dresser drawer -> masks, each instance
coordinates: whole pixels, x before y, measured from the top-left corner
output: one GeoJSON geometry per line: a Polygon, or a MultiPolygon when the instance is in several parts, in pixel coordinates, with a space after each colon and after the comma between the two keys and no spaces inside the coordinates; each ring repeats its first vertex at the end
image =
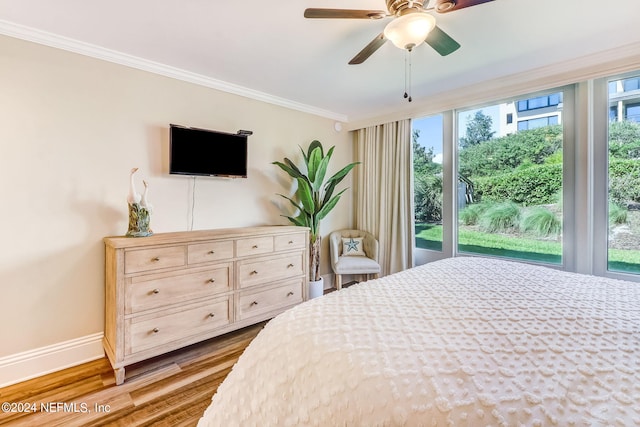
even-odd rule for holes
{"type": "Polygon", "coordinates": [[[170,247],[160,247],[137,250],[129,250],[125,252],[125,259],[124,263],[125,269],[125,273],[127,274],[145,271],[149,271],[172,267],[185,266],[185,258],[186,246],[172,246],[170,247]]]}
{"type": "Polygon", "coordinates": [[[272,236],[267,236],[265,237],[256,237],[240,239],[236,240],[236,256],[241,257],[264,254],[273,252],[274,246],[274,241],[272,236]]]}
{"type": "Polygon", "coordinates": [[[294,253],[274,256],[267,258],[244,260],[238,262],[238,283],[240,288],[250,287],[259,284],[264,284],[270,281],[298,276],[303,274],[303,253],[294,253]]]}
{"type": "Polygon", "coordinates": [[[218,299],[205,304],[194,306],[169,314],[155,316],[142,316],[131,319],[127,326],[129,330],[125,334],[130,340],[126,353],[130,354],[172,343],[173,341],[196,335],[203,334],[230,323],[230,300],[227,298],[222,300],[218,299]]]}
{"type": "Polygon", "coordinates": [[[281,286],[255,291],[245,291],[240,293],[237,309],[238,315],[240,320],[259,315],[276,310],[284,309],[302,302],[302,292],[303,280],[290,281],[281,286]]]}
{"type": "Polygon", "coordinates": [[[192,269],[187,274],[183,272],[148,275],[133,277],[125,284],[125,314],[132,314],[151,309],[163,308],[169,305],[200,298],[208,298],[231,290],[232,263],[227,263],[208,268],[192,269]]]}
{"type": "Polygon", "coordinates": [[[301,233],[296,234],[280,235],[274,236],[274,245],[275,251],[282,251],[290,249],[297,249],[304,248],[306,241],[305,234],[301,233]]]}
{"type": "Polygon", "coordinates": [[[233,241],[214,241],[188,245],[188,264],[194,264],[201,263],[224,260],[233,258],[233,241]]]}

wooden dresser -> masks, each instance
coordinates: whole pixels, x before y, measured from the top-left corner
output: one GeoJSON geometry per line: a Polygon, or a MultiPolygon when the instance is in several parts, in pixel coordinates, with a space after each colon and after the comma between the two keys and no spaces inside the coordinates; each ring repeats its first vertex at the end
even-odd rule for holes
{"type": "Polygon", "coordinates": [[[114,369],[117,384],[123,384],[125,377],[125,366],[271,318],[283,311],[308,299],[308,229],[294,226],[265,226],[242,228],[163,233],[141,238],[123,237],[105,237],[105,332],[103,342],[104,349],[114,369]]]}

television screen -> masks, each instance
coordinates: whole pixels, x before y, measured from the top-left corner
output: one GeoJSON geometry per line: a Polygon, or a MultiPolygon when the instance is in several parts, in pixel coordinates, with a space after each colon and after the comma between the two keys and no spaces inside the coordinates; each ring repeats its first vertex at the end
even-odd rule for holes
{"type": "Polygon", "coordinates": [[[170,129],[170,166],[168,171],[172,174],[210,176],[247,177],[247,134],[234,134],[202,129],[190,128],[171,124],[170,129]]]}

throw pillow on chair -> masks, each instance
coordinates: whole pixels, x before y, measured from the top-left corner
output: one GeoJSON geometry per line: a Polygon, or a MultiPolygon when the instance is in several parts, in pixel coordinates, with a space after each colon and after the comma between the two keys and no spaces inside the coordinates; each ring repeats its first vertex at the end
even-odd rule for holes
{"type": "Polygon", "coordinates": [[[363,246],[363,238],[353,237],[348,238],[342,238],[342,243],[343,247],[342,254],[344,256],[366,256],[363,246]]]}

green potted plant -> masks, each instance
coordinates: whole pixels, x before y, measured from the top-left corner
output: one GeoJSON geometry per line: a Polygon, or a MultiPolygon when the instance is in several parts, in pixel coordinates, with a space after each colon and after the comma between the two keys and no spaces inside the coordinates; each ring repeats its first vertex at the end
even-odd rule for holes
{"type": "Polygon", "coordinates": [[[297,216],[282,215],[298,226],[310,227],[309,262],[310,297],[318,296],[322,294],[322,279],[319,273],[321,246],[320,223],[335,206],[346,189],[340,191],[334,195],[335,188],[359,162],[350,163],[329,178],[325,179],[329,163],[335,147],[331,147],[325,155],[322,145],[319,141],[313,140],[309,146],[306,153],[301,147],[306,170],[301,170],[289,159],[285,157],[284,162],[273,162],[297,181],[297,188],[292,198],[282,194],[278,194],[289,201],[297,210],[297,216]],[[318,286],[320,288],[319,295],[317,293],[318,286]]]}

